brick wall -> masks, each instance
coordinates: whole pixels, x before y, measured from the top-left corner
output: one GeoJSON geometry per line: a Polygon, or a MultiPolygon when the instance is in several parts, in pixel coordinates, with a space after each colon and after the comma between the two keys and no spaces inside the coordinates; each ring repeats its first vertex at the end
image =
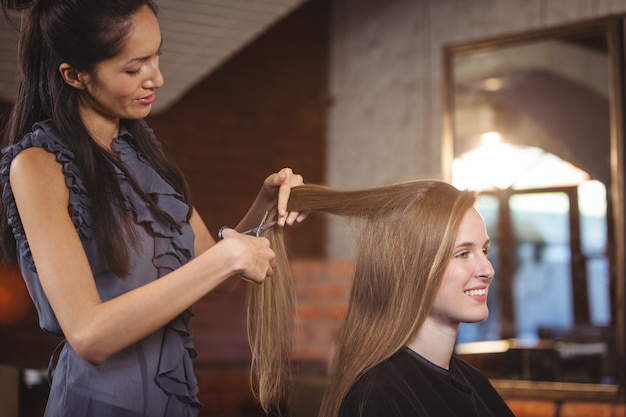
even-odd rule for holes
{"type": "MultiPolygon", "coordinates": [[[[287,165],[302,174],[307,182],[324,183],[326,156],[325,134],[326,130],[329,8],[329,0],[316,0],[307,3],[271,28],[200,83],[166,111],[146,119],[167,150],[181,166],[191,187],[195,206],[215,234],[221,225],[234,225],[245,213],[267,175],[287,165]]],[[[249,354],[244,321],[244,286],[231,294],[209,294],[194,306],[195,342],[199,355],[195,363],[201,390],[200,399],[205,404],[203,415],[236,417],[259,415],[248,384],[249,354]]],[[[10,325],[0,325],[0,362],[25,367],[44,368],[59,339],[39,330],[35,309],[31,308],[21,321],[10,325]]],[[[320,221],[312,219],[285,233],[292,256],[320,256],[324,250],[325,229],[320,221]]],[[[48,392],[44,382],[40,389],[25,391],[21,417],[40,415],[48,392]]],[[[9,106],[3,103],[0,107],[0,122],[8,112],[9,106]]]]}
{"type": "MultiPolygon", "coordinates": [[[[383,9],[373,6],[377,1],[343,0],[333,2],[333,56],[328,62],[330,0],[312,0],[277,25],[201,83],[166,112],[150,117],[150,124],[185,171],[193,191],[196,206],[213,232],[223,224],[233,224],[246,210],[266,174],[288,165],[304,174],[306,181],[349,187],[382,183],[421,176],[440,177],[441,47],[444,42],[458,42],[470,32],[473,38],[537,27],[626,10],[626,2],[605,2],[616,9],[606,10],[603,2],[580,2],[577,8],[568,0],[542,2],[551,13],[544,19],[526,9],[528,1],[505,0],[496,3],[490,0],[423,1],[415,2],[377,0],[379,5],[390,5],[383,9]],[[496,14],[503,16],[498,27],[475,21],[480,15],[489,20],[496,14]],[[577,11],[578,15],[559,19],[561,9],[577,11]],[[580,10],[581,4],[597,5],[595,12],[580,10]],[[328,124],[326,111],[331,101],[334,105],[328,124]],[[461,4],[473,13],[457,13],[461,4]],[[332,101],[327,89],[332,85],[332,101]]],[[[325,228],[317,219],[311,219],[288,234],[294,260],[293,267],[300,306],[294,353],[302,371],[318,376],[307,380],[297,405],[312,412],[319,397],[320,376],[332,354],[332,344],[343,316],[353,267],[349,261],[318,262],[303,259],[307,256],[324,254],[325,228]]],[[[196,368],[201,388],[200,399],[206,404],[202,415],[215,416],[259,415],[248,386],[248,352],[243,319],[243,290],[230,295],[208,295],[195,306],[196,341],[199,353],[196,368]]],[[[0,361],[45,364],[57,340],[38,329],[36,314],[32,309],[20,324],[0,327],[0,361]]],[[[625,416],[622,405],[538,402],[540,401],[509,401],[517,416],[586,416],[625,416]]],[[[44,394],[39,393],[30,404],[34,410],[44,394]]]]}
{"type": "MultiPolygon", "coordinates": [[[[267,175],[287,165],[302,174],[307,182],[323,183],[325,168],[325,127],[327,100],[326,76],[327,66],[329,4],[327,0],[309,2],[273,27],[200,83],[169,110],[151,117],[148,121],[185,173],[193,193],[194,205],[214,234],[223,225],[234,225],[245,213],[267,175]]],[[[194,327],[197,331],[195,342],[199,352],[198,363],[225,361],[234,363],[250,360],[243,313],[245,293],[243,286],[232,294],[210,294],[195,305],[194,327]]],[[[325,229],[320,219],[314,218],[287,230],[286,239],[292,257],[320,256],[324,249],[325,229]]]]}
{"type": "MultiPolygon", "coordinates": [[[[292,401],[292,407],[299,412],[293,416],[301,417],[315,416],[314,408],[319,406],[325,380],[324,373],[333,354],[333,345],[345,314],[351,282],[354,271],[354,262],[347,260],[299,260],[292,263],[292,272],[299,301],[297,322],[298,328],[295,333],[293,356],[295,362],[301,364],[300,374],[295,380],[294,395],[297,401],[292,401]]],[[[626,406],[622,404],[538,401],[514,399],[506,399],[516,417],[626,417],[626,406]]]]}
{"type": "MultiPolygon", "coordinates": [[[[307,182],[324,183],[326,163],[325,131],[326,127],[329,7],[328,0],[316,0],[308,3],[278,23],[198,84],[168,110],[146,119],[164,145],[185,172],[193,194],[194,205],[212,231],[216,232],[223,225],[234,225],[245,213],[268,175],[287,166],[302,174],[307,182]]],[[[299,227],[297,232],[288,235],[290,249],[296,254],[321,254],[324,240],[324,229],[313,222],[299,227]]]]}
{"type": "Polygon", "coordinates": [[[507,401],[514,414],[518,417],[622,417],[626,416],[626,407],[622,404],[583,403],[581,402],[557,403],[545,401],[532,401],[511,400],[507,401]]]}
{"type": "Polygon", "coordinates": [[[293,355],[296,362],[313,362],[317,361],[328,364],[333,354],[332,345],[336,339],[339,326],[345,315],[354,265],[352,261],[333,261],[297,260],[292,262],[292,270],[298,302],[293,355]]]}

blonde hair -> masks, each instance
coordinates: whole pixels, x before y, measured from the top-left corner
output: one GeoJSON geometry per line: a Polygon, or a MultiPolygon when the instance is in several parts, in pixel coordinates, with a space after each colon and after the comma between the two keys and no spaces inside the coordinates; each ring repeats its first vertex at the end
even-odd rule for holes
{"type": "MultiPolygon", "coordinates": [[[[316,212],[364,219],[363,227],[357,239],[355,274],[346,317],[339,336],[336,355],[332,365],[331,380],[320,410],[320,417],[336,417],[343,399],[354,381],[367,371],[405,346],[421,327],[430,310],[452,251],[459,225],[466,211],[476,203],[475,192],[458,190],[446,182],[435,180],[417,180],[376,188],[347,191],[336,190],[317,185],[303,185],[292,189],[289,202],[289,211],[316,212]]],[[[283,396],[288,366],[287,362],[291,332],[289,326],[294,316],[294,299],[287,258],[280,228],[273,228],[269,236],[277,255],[277,269],[273,277],[264,285],[251,287],[248,312],[249,334],[253,355],[253,370],[259,378],[259,398],[265,410],[272,404],[277,404],[283,396]]]]}

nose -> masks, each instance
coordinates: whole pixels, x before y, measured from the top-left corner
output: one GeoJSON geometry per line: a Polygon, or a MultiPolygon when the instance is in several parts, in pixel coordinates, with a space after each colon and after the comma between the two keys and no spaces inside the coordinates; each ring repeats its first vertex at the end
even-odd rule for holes
{"type": "Polygon", "coordinates": [[[163,86],[164,82],[164,78],[161,73],[160,68],[157,67],[156,70],[156,75],[154,81],[153,81],[155,88],[159,88],[163,86]]]}
{"type": "Polygon", "coordinates": [[[485,256],[478,267],[478,277],[483,280],[487,281],[491,281],[495,275],[495,271],[490,261],[487,257],[486,258],[485,256]]]}
{"type": "Polygon", "coordinates": [[[153,64],[153,65],[149,75],[144,82],[143,87],[147,89],[154,89],[162,87],[164,83],[164,79],[160,70],[158,63],[153,64]]]}

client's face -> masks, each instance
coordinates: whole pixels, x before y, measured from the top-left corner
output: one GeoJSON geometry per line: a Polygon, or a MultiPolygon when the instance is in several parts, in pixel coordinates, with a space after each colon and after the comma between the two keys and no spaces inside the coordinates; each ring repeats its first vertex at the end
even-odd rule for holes
{"type": "Polygon", "coordinates": [[[488,258],[489,239],[483,219],[476,209],[472,208],[466,212],[460,226],[455,242],[454,250],[445,272],[442,283],[429,316],[431,320],[435,320],[442,325],[457,327],[459,323],[464,322],[469,323],[483,321],[488,317],[487,299],[489,287],[494,275],[494,270],[488,258]]]}

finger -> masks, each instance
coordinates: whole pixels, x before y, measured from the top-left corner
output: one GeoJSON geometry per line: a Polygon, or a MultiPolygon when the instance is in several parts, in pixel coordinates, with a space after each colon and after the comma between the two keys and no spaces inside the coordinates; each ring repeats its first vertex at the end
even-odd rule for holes
{"type": "Polygon", "coordinates": [[[279,226],[284,226],[287,220],[287,203],[290,195],[291,189],[288,184],[282,184],[279,189],[277,207],[279,217],[278,222],[279,226]]]}
{"type": "Polygon", "coordinates": [[[305,220],[308,216],[308,212],[302,212],[304,213],[299,213],[297,218],[296,221],[296,222],[300,223],[305,220]]]}
{"type": "Polygon", "coordinates": [[[247,282],[253,283],[259,285],[263,284],[265,280],[272,277],[273,273],[273,269],[270,267],[266,272],[265,276],[260,278],[256,279],[251,278],[244,275],[240,275],[241,279],[247,282]]]}
{"type": "Polygon", "coordinates": [[[291,169],[289,168],[284,168],[279,171],[271,175],[268,179],[269,185],[274,186],[279,186],[285,183],[288,179],[293,173],[291,169]]]}
{"type": "Polygon", "coordinates": [[[243,275],[240,275],[240,278],[244,281],[254,284],[256,284],[258,285],[262,283],[262,281],[258,281],[247,277],[243,275]]]}
{"type": "Polygon", "coordinates": [[[302,175],[291,172],[289,176],[287,178],[285,182],[289,184],[292,187],[304,184],[304,181],[302,175]]]}
{"type": "Polygon", "coordinates": [[[286,222],[286,224],[291,225],[293,225],[296,220],[297,220],[298,216],[298,212],[290,212],[288,216],[286,222]]]}
{"type": "Polygon", "coordinates": [[[237,231],[232,228],[228,227],[221,229],[221,235],[223,239],[227,239],[230,235],[231,237],[237,234],[239,234],[237,231]]]}
{"type": "Polygon", "coordinates": [[[290,195],[292,187],[304,184],[303,183],[303,179],[301,175],[294,174],[284,183],[280,186],[279,190],[277,206],[279,217],[279,222],[281,226],[284,226],[285,222],[291,226],[297,217],[297,211],[293,217],[288,217],[287,208],[288,202],[290,195]]]}
{"type": "Polygon", "coordinates": [[[274,174],[268,178],[269,182],[275,186],[279,186],[286,185],[292,187],[304,184],[303,178],[301,174],[296,174],[289,168],[283,168],[278,172],[274,174]]]}

